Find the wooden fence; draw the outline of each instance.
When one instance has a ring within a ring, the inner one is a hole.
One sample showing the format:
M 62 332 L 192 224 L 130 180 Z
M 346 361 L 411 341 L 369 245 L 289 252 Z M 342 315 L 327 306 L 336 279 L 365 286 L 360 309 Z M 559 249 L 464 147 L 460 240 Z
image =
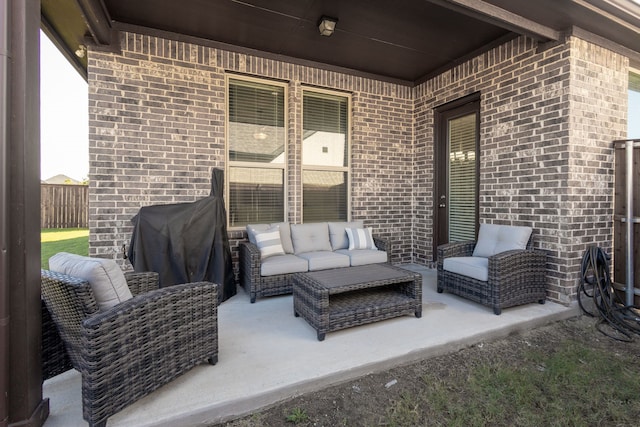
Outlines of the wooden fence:
M 88 185 L 41 184 L 41 228 L 88 228 Z

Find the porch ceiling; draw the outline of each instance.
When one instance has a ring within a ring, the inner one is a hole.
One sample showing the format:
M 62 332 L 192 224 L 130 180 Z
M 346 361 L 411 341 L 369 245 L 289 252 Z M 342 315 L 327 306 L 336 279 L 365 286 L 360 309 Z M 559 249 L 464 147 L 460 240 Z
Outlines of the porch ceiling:
M 325 67 L 349 69 L 357 73 L 372 74 L 381 79 L 414 84 L 510 37 L 525 34 L 543 42 L 559 39 L 564 31 L 577 27 L 631 52 L 640 52 L 640 5 L 627 0 L 385 0 L 181 0 L 42 0 L 42 25 L 80 72 L 86 75 L 86 58 L 78 58 L 74 53 L 81 44 L 93 43 L 106 48 L 117 48 L 116 30 L 131 28 L 144 32 L 165 31 L 188 37 L 195 37 L 232 50 L 257 50 L 282 57 L 289 61 L 320 63 Z M 322 14 L 339 19 L 335 33 L 329 37 L 320 36 L 317 24 Z

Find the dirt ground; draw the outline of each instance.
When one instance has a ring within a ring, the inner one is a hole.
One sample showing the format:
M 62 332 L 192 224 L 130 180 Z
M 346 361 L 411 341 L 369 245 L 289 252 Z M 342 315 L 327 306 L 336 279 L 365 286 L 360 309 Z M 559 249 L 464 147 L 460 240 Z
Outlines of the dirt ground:
M 436 378 L 445 378 L 449 381 L 465 381 L 470 368 L 498 360 L 511 361 L 531 349 L 550 355 L 562 342 L 573 339 L 587 344 L 592 348 L 600 348 L 618 354 L 628 354 L 640 362 L 640 335 L 636 335 L 631 343 L 615 341 L 596 330 L 596 321 L 592 318 L 582 315 L 575 318 L 550 324 L 533 330 L 514 334 L 499 340 L 481 343 L 454 353 L 432 358 L 367 376 L 316 392 L 298 396 L 257 413 L 226 423 L 225 427 L 290 426 L 373 426 L 388 425 L 389 403 L 418 392 L 424 385 L 422 378 L 426 371 Z

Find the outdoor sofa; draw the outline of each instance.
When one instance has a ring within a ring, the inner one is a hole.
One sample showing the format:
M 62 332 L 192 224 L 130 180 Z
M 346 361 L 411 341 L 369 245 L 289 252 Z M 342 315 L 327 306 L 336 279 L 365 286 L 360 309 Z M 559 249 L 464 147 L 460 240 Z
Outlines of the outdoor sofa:
M 291 224 L 287 222 L 268 224 L 251 224 L 246 227 L 248 240 L 239 244 L 239 274 L 240 284 L 250 296 L 251 304 L 258 298 L 291 293 L 294 273 L 390 262 L 391 258 L 390 245 L 386 240 L 373 236 L 370 228 L 364 228 L 362 220 L 353 222 L 325 222 L 301 224 Z
M 481 224 L 477 241 L 456 242 L 440 245 L 437 249 L 437 290 L 439 294 L 445 291 L 493 308 L 495 315 L 501 314 L 502 309 L 518 305 L 536 302 L 544 304 L 546 297 L 546 252 L 533 249 L 532 227 L 491 224 Z

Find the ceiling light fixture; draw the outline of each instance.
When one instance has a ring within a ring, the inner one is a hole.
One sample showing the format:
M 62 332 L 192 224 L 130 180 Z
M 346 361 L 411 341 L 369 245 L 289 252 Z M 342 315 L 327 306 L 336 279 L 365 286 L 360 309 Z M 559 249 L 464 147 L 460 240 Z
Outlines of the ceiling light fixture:
M 326 16 L 322 16 L 319 21 L 318 27 L 321 35 L 326 36 L 330 36 L 334 33 L 335 29 L 338 19 Z
M 75 55 L 80 58 L 84 58 L 86 54 L 87 50 L 86 46 L 84 45 L 79 45 L 77 50 L 75 51 Z

